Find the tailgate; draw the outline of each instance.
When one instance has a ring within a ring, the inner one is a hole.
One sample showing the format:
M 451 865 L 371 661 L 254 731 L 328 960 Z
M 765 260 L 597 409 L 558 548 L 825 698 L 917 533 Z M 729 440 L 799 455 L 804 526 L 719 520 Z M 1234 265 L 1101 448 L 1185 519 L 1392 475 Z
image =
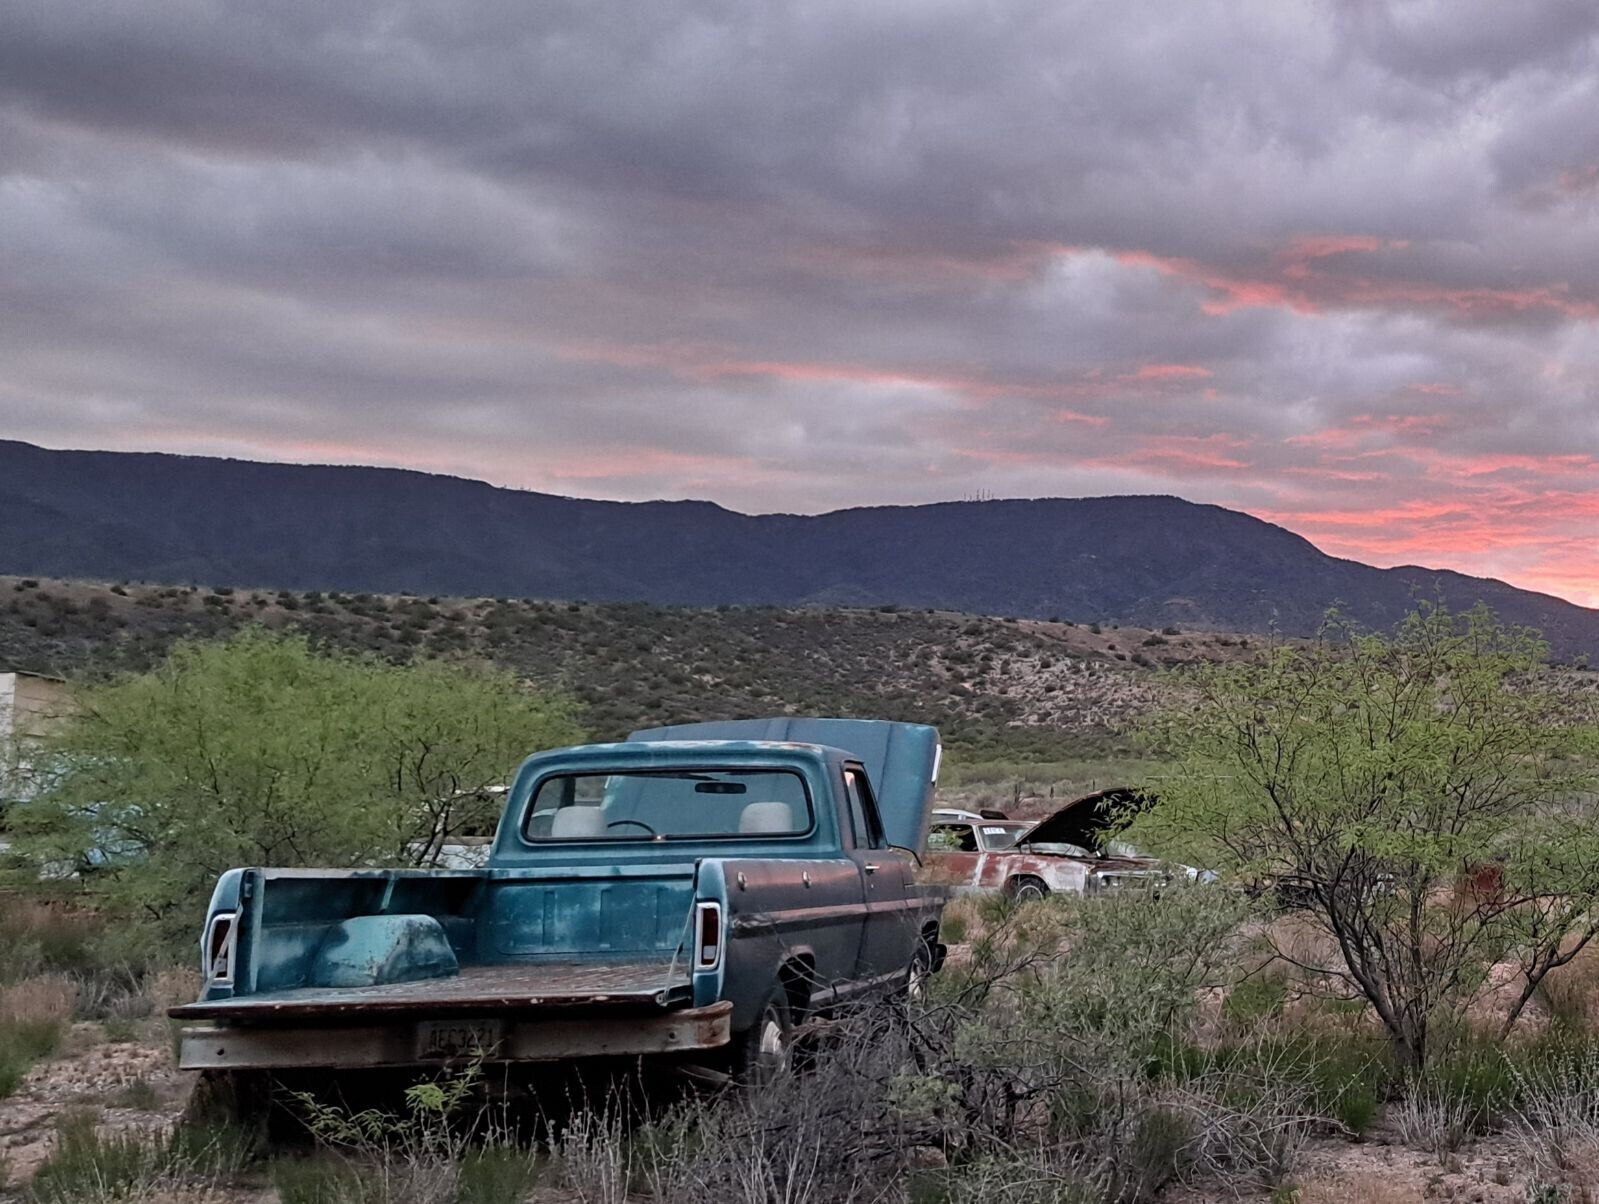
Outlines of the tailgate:
M 688 1004 L 692 993 L 689 969 L 680 959 L 665 960 L 522 963 L 463 967 L 458 976 L 365 987 L 311 987 L 279 990 L 177 1006 L 167 1013 L 176 1019 L 272 1022 L 293 1019 L 335 1019 L 382 1015 L 386 1017 L 596 1007 L 666 1008 Z

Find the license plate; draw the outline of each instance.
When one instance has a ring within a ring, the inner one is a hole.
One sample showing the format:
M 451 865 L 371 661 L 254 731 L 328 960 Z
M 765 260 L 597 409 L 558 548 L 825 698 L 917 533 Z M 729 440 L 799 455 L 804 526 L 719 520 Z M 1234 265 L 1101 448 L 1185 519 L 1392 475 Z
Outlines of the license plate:
M 417 1027 L 417 1055 L 423 1059 L 446 1059 L 466 1058 L 492 1054 L 503 1039 L 503 1023 L 498 1020 L 425 1021 Z

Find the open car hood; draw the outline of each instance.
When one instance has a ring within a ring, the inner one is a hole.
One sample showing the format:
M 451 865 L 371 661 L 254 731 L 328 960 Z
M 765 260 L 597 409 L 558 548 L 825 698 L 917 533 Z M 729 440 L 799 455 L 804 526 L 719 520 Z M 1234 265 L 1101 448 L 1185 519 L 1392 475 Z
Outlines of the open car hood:
M 1072 801 L 1038 823 L 1019 838 L 1015 847 L 1020 849 L 1038 845 L 1075 845 L 1102 857 L 1107 855 L 1113 821 L 1130 810 L 1143 811 L 1154 804 L 1155 797 L 1135 787 L 1123 786 L 1097 791 Z

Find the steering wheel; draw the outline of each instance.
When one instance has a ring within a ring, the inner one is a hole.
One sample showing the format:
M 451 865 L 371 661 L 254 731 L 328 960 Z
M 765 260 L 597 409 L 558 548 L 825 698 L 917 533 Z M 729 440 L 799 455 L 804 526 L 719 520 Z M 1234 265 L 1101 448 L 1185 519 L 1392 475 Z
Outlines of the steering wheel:
M 654 836 L 659 835 L 651 826 L 643 821 L 635 819 L 619 819 L 621 820 L 611 821 L 606 825 L 607 829 L 625 825 L 634 825 L 643 828 L 649 835 Z

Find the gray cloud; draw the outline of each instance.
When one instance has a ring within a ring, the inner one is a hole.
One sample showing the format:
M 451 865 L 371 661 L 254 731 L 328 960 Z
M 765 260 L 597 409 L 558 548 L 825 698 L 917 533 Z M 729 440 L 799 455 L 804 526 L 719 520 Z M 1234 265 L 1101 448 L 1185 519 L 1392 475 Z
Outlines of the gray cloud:
M 154 0 L 136 6 L 0 1 L 0 431 L 46 443 L 408 464 L 600 497 L 705 496 L 747 509 L 801 509 L 970 495 L 1169 491 L 1278 516 L 1337 552 L 1455 564 L 1599 601 L 1599 397 L 1599 129 L 1592 120 L 1599 13 L 1587 0 L 1129 3 L 754 3 L 719 0 L 641 5 L 414 0 L 370 6 Z M 1469 532 L 1434 511 L 1485 515 Z

